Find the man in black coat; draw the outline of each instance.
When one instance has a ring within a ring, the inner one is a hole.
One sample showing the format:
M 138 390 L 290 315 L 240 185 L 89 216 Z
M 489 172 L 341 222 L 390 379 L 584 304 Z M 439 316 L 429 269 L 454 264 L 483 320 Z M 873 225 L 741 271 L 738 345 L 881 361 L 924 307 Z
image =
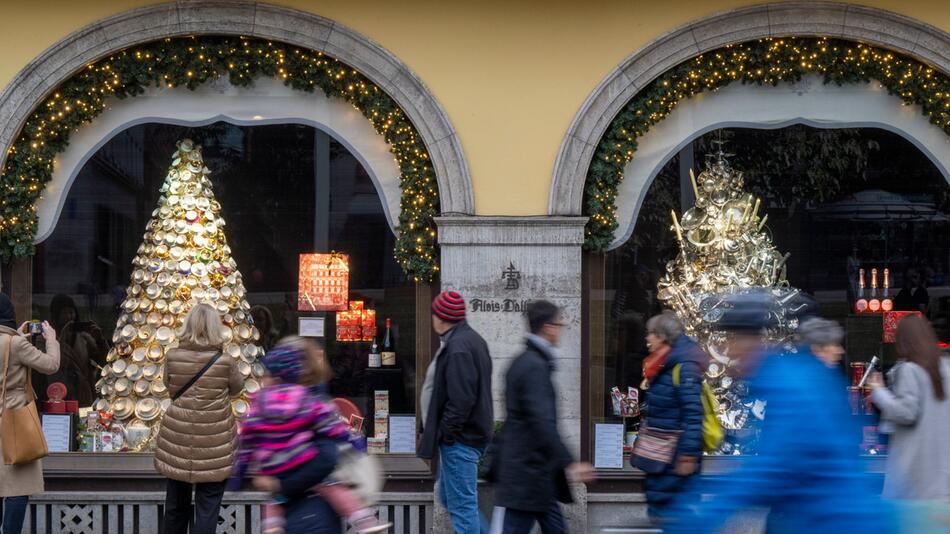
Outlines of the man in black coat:
M 479 461 L 493 433 L 492 364 L 487 342 L 465 322 L 465 304 L 461 295 L 453 291 L 444 291 L 432 303 L 432 319 L 434 331 L 441 337 L 441 346 L 429 366 L 421 394 L 423 433 L 419 456 L 426 459 L 439 458 L 439 498 L 449 510 L 455 534 L 480 534 L 488 529 L 478 510 L 477 489 L 477 473 Z
M 537 521 L 543 534 L 564 533 L 566 529 L 558 502 L 570 503 L 572 499 L 568 482 L 590 482 L 593 478 L 593 469 L 588 463 L 576 463 L 562 441 L 557 426 L 556 395 L 551 376 L 554 370 L 554 351 L 564 326 L 559 308 L 549 301 L 534 301 L 527 306 L 527 315 L 530 332 L 527 336 L 525 351 L 515 359 L 507 373 L 505 390 L 507 415 L 502 431 L 497 461 L 492 473 L 496 486 L 496 504 L 504 509 L 503 534 L 528 534 Z

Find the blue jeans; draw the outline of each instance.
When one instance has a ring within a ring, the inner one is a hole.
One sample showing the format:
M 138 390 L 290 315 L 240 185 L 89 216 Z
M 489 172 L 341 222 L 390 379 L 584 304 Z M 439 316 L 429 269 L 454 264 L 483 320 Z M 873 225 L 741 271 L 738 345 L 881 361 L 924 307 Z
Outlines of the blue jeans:
M 0 498 L 0 514 L 2 514 L 2 534 L 19 534 L 21 533 L 27 507 L 28 503 L 28 496 L 10 497 Z
M 478 508 L 477 469 L 483 451 L 457 442 L 451 445 L 440 443 L 439 492 L 440 499 L 449 512 L 455 534 L 488 534 L 487 522 L 482 518 Z
M 504 512 L 503 534 L 530 534 L 536 522 L 540 527 L 542 534 L 563 534 L 567 531 L 559 505 L 555 501 L 548 510 L 543 512 L 524 511 L 506 508 Z

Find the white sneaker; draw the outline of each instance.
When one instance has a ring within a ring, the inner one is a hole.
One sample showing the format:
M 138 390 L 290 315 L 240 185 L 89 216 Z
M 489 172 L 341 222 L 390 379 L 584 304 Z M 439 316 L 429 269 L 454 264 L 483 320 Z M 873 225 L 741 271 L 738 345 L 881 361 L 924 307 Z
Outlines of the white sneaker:
M 394 524 L 390 522 L 388 523 L 382 523 L 378 525 L 370 527 L 359 529 L 357 532 L 360 534 L 371 534 L 380 533 L 388 531 L 391 526 Z

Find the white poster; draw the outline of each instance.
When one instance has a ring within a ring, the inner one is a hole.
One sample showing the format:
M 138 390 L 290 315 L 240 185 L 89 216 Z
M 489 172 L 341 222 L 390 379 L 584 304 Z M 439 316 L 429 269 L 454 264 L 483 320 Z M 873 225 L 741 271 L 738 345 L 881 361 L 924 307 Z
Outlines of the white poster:
M 624 424 L 595 424 L 594 453 L 594 468 L 623 469 L 623 450 L 624 428 Z
M 413 415 L 406 415 L 400 416 L 392 415 L 389 419 L 389 453 L 397 453 L 416 454 L 416 417 Z
M 298 331 L 300 336 L 305 337 L 325 337 L 325 319 L 322 317 L 300 317 L 298 320 Z
M 42 414 L 42 428 L 47 444 L 49 452 L 70 452 L 72 424 L 72 414 Z

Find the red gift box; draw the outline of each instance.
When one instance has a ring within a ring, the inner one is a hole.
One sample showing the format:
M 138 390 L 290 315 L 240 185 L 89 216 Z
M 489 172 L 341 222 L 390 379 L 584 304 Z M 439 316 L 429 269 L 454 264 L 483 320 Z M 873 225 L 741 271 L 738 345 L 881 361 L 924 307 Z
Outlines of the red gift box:
M 61 401 L 44 401 L 42 413 L 58 414 L 62 414 L 66 413 L 66 404 Z
M 891 311 L 883 313 L 883 343 L 894 343 L 896 339 L 896 333 L 898 325 L 905 317 L 914 315 L 921 316 L 923 315 L 920 311 Z
M 371 341 L 377 336 L 376 321 L 376 310 L 364 308 L 364 301 L 349 301 L 349 310 L 336 312 L 336 321 L 337 329 L 336 340 L 343 342 Z

